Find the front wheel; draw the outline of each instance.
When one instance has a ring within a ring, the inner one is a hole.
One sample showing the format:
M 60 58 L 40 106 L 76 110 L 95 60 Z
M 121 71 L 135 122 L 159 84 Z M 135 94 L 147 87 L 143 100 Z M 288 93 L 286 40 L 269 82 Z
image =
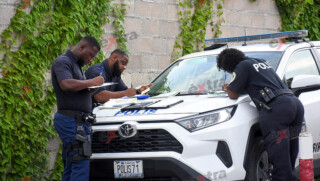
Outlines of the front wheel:
M 248 160 L 246 164 L 246 181 L 267 181 L 271 180 L 271 166 L 269 163 L 268 159 L 268 155 L 265 149 L 264 144 L 264 143 L 261 137 L 255 139 L 253 144 L 248 154 Z

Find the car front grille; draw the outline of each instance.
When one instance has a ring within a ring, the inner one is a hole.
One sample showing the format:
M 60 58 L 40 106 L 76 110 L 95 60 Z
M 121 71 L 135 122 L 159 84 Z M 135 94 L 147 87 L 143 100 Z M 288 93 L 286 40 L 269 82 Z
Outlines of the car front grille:
M 166 151 L 173 151 L 178 153 L 182 153 L 183 149 L 182 144 L 169 133 L 165 130 L 161 129 L 153 129 L 149 130 L 138 130 L 136 136 L 129 138 L 123 138 L 119 136 L 118 131 L 110 131 L 94 132 L 92 139 L 92 153 L 105 153 L 128 152 L 143 152 Z

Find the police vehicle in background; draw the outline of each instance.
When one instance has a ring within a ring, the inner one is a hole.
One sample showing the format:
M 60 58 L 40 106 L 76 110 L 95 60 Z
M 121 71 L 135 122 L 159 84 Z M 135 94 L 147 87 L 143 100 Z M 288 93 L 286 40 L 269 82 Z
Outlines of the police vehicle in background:
M 305 110 L 305 117 L 308 130 L 313 136 L 314 169 L 315 175 L 319 175 L 320 165 L 320 152 L 319 148 L 320 136 L 320 75 L 319 71 L 320 63 L 320 41 L 310 42 L 302 37 L 307 35 L 307 30 L 240 37 L 205 40 L 212 45 L 209 50 L 184 56 L 175 61 L 154 80 L 147 99 L 123 99 L 105 104 L 95 108 L 96 122 L 93 127 L 91 167 L 90 172 L 91 180 L 120 180 L 124 179 L 135 180 L 200 180 L 268 180 L 270 176 L 270 169 L 272 168 L 268 162 L 268 156 L 263 145 L 258 119 L 258 113 L 249 96 L 245 93 L 235 100 L 229 99 L 225 93 L 221 91 L 222 85 L 231 81 L 233 75 L 217 70 L 216 63 L 216 57 L 226 46 L 219 47 L 219 44 L 228 42 L 258 40 L 267 38 L 274 39 L 285 37 L 295 41 L 291 43 L 257 44 L 234 47 L 242 51 L 248 56 L 267 60 L 280 77 L 303 103 Z M 262 63 L 259 68 L 267 68 Z

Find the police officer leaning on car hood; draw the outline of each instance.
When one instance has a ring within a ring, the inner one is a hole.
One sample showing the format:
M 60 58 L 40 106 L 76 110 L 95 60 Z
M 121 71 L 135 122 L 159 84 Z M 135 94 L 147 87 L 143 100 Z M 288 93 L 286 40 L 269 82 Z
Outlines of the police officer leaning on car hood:
M 89 141 L 91 128 L 89 128 L 90 124 L 82 118 L 83 116 L 91 112 L 91 95 L 87 87 L 101 85 L 104 81 L 103 76 L 98 76 L 92 79 L 86 79 L 81 69 L 82 66 L 91 63 L 100 50 L 100 46 L 97 40 L 91 36 L 86 36 L 80 40 L 74 49 L 70 50 L 56 58 L 52 65 L 51 72 L 52 82 L 56 96 L 58 110 L 54 117 L 54 125 L 63 143 L 63 147 L 62 156 L 64 164 L 64 169 L 62 177 L 63 181 L 89 181 L 89 159 L 91 152 Z
M 300 132 L 304 113 L 304 109 L 302 103 L 293 94 L 281 80 L 265 60 L 247 57 L 239 50 L 231 48 L 227 48 L 220 53 L 217 58 L 217 64 L 218 68 L 230 73 L 233 73 L 233 80 L 227 85 L 225 85 L 221 88 L 228 93 L 229 98 L 234 99 L 238 98 L 241 92 L 246 91 L 254 102 L 259 112 L 260 125 L 267 153 L 268 153 L 269 160 L 273 166 L 272 175 L 272 180 L 275 181 L 281 180 L 286 181 L 292 181 L 297 179 L 294 173 L 295 167 L 295 162 L 298 152 L 298 139 L 297 135 L 290 135 L 289 129 L 295 129 L 296 133 Z M 287 134 L 284 136 L 281 134 Z

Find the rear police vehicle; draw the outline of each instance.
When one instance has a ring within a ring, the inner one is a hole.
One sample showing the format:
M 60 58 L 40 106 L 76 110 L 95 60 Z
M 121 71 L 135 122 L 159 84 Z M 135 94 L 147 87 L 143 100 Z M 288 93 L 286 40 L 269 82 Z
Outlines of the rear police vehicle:
M 258 113 L 248 94 L 244 94 L 235 100 L 229 99 L 226 93 L 221 91 L 222 85 L 231 81 L 233 75 L 218 70 L 216 64 L 216 57 L 225 47 L 220 44 L 237 41 L 245 41 L 285 37 L 296 41 L 292 43 L 272 44 L 257 44 L 234 47 L 242 51 L 248 56 L 267 60 L 281 78 L 304 104 L 306 124 L 309 132 L 313 135 L 314 149 L 314 163 L 315 175 L 319 175 L 320 157 L 319 147 L 320 137 L 320 118 L 320 78 L 319 74 L 320 58 L 320 42 L 310 42 L 300 36 L 307 36 L 307 30 L 290 32 L 206 40 L 207 43 L 212 45 L 208 50 L 184 56 L 175 61 L 154 80 L 148 98 L 142 97 L 112 100 L 95 108 L 93 112 L 96 116 L 96 121 L 93 126 L 92 149 L 90 176 L 92 180 L 177 180 L 267 180 L 270 176 L 270 169 L 272 168 L 268 162 L 268 156 L 264 148 L 258 120 Z M 262 64 L 260 68 L 265 68 Z

